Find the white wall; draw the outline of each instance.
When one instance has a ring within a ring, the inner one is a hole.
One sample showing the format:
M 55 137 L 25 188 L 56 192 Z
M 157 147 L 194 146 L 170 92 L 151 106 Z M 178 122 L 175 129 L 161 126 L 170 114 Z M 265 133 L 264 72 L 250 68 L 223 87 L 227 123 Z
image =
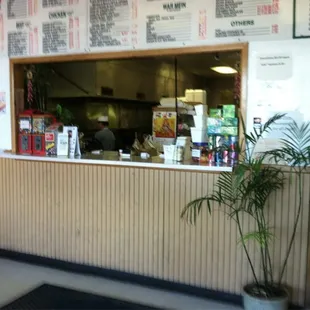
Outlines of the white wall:
M 263 122 L 276 113 L 285 113 L 300 123 L 304 121 L 310 121 L 310 52 L 309 54 L 310 42 L 309 38 L 304 40 L 295 40 L 272 42 L 268 42 L 268 48 L 266 48 L 266 42 L 256 42 L 250 43 L 249 56 L 248 88 L 247 93 L 247 130 L 253 131 L 253 117 L 261 117 Z M 283 126 L 279 126 L 277 130 L 268 137 L 273 140 L 269 142 L 270 144 L 276 142 L 272 139 L 278 138 L 283 136 Z M 265 58 L 278 57 L 273 59 L 267 59 Z
M 10 106 L 10 80 L 9 61 L 9 57 L 0 57 L 0 93 L 5 92 L 6 104 L 7 104 L 5 112 L 0 112 L 0 149 L 7 150 L 11 150 L 12 146 L 11 141 L 11 129 Z

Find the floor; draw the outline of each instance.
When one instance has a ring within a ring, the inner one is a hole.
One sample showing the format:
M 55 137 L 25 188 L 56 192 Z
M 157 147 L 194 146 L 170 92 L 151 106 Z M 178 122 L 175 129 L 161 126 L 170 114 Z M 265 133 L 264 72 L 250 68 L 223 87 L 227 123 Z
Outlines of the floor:
M 43 283 L 48 283 L 56 285 L 80 290 L 93 293 L 112 297 L 127 300 L 158 307 L 162 307 L 166 309 L 193 310 L 203 309 L 204 310 L 240 310 L 240 308 L 225 304 L 216 303 L 212 301 L 208 301 L 190 296 L 158 290 L 148 288 L 110 280 L 102 278 L 65 272 L 57 270 L 25 264 L 4 259 L 0 259 L 0 306 L 5 304 L 13 300 Z

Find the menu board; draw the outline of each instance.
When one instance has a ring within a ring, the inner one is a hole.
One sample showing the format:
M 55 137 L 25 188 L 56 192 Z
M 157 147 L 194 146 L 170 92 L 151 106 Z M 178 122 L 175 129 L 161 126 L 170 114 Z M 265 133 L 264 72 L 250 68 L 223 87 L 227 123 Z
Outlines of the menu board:
M 287 29 L 281 28 L 285 22 L 283 17 L 287 10 L 290 10 L 288 14 L 291 14 L 290 5 L 288 5 L 288 0 L 285 4 L 283 0 L 245 0 L 241 1 L 237 0 L 215 0 L 215 21 L 214 38 L 222 40 L 226 38 L 245 38 L 245 40 L 257 40 L 263 37 L 270 37 L 270 39 L 278 39 L 287 37 Z
M 310 38 L 310 0 L 295 0 L 294 3 L 294 13 L 295 11 L 294 20 L 294 35 L 293 33 L 294 38 L 299 38 L 303 37 L 304 38 Z
M 63 54 L 84 50 L 86 46 L 87 29 L 86 26 L 86 10 L 87 6 L 85 0 L 44 0 L 40 1 L 36 0 L 29 1 L 21 0 L 9 0 L 7 3 L 7 21 L 8 53 L 10 57 L 14 57 L 53 54 Z
M 140 43 L 142 46 L 155 45 L 174 45 L 181 46 L 191 42 L 199 42 L 202 40 L 206 40 L 208 36 L 207 31 L 207 14 L 211 11 L 207 10 L 208 4 L 204 1 L 197 0 L 179 1 L 147 0 L 141 0 L 139 8 L 139 29 Z
M 40 11 L 41 29 L 41 35 L 42 39 L 41 42 L 42 54 L 62 54 L 74 52 L 84 51 L 86 46 L 87 28 L 86 14 L 87 4 L 85 0 L 42 0 L 42 7 Z
M 114 49 L 118 47 L 124 47 L 131 48 L 132 44 L 131 39 L 131 35 L 133 18 L 137 12 L 137 0 L 89 0 L 88 16 L 88 30 L 89 36 L 88 40 L 89 48 L 93 50 L 105 48 L 110 48 Z

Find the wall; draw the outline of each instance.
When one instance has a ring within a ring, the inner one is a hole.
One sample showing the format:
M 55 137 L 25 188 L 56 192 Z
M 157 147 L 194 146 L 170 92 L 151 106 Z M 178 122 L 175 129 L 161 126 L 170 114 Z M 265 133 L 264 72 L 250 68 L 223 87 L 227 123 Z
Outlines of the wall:
M 234 86 L 235 82 L 233 77 L 222 77 L 220 78 L 208 78 L 205 83 L 208 95 L 208 104 L 210 108 L 215 108 L 219 106 L 219 105 L 228 104 L 233 104 L 234 102 Z
M 309 86 L 310 56 L 308 52 L 310 45 L 310 39 L 305 40 L 286 41 L 276 42 L 269 42 L 267 50 L 265 43 L 261 42 L 251 43 L 249 53 L 248 87 L 247 106 L 247 130 L 253 130 L 253 118 L 257 117 L 261 118 L 263 122 L 276 113 L 285 113 L 299 124 L 305 121 L 310 121 L 310 110 L 309 106 L 310 98 Z M 279 138 L 283 137 L 284 131 L 282 127 L 278 126 L 268 137 L 261 146 L 264 149 L 272 147 L 276 145 Z M 262 70 L 262 64 L 269 67 L 267 71 Z
M 101 95 L 101 87 L 106 87 L 114 89 L 114 97 L 132 99 L 136 99 L 136 94 L 141 93 L 145 94 L 145 99 L 152 101 L 159 101 L 162 96 L 169 96 L 173 97 L 175 94 L 175 76 L 174 65 L 165 62 L 159 59 L 144 58 L 135 60 L 118 60 L 91 62 L 68 63 L 60 64 L 52 64 L 55 69 L 63 74 L 68 78 L 84 88 L 91 95 Z M 51 96 L 61 97 L 72 96 L 85 96 L 84 92 L 78 89 L 63 79 L 54 74 L 51 77 Z M 204 78 L 199 77 L 180 69 L 177 76 L 178 86 L 178 95 L 183 96 L 186 88 L 201 88 L 204 84 Z
M 10 83 L 9 58 L 7 57 L 0 58 L 0 93 L 4 93 L 5 95 L 6 107 L 5 112 L 0 112 L 0 149 L 10 150 L 12 148 L 11 133 L 11 114 L 10 116 L 11 111 L 10 104 Z

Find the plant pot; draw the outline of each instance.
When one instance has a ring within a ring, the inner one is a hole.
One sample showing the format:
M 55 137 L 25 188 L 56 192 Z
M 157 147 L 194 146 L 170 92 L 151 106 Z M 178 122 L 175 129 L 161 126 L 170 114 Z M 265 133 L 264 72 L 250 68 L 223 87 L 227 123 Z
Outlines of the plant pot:
M 253 291 L 257 290 L 257 285 L 255 284 L 245 285 L 243 292 L 243 302 L 245 310 L 288 310 L 288 295 L 287 291 L 283 288 L 275 288 L 275 293 L 273 297 L 267 297 L 259 296 L 258 294 L 254 294 Z

